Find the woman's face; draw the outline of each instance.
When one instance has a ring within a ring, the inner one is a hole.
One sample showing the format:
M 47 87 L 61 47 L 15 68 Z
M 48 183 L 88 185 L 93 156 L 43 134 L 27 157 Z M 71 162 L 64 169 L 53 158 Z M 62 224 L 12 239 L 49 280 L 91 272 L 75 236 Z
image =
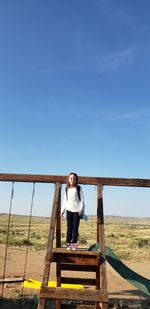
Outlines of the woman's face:
M 75 186 L 76 182 L 76 176 L 72 174 L 69 176 L 69 183 L 70 187 Z

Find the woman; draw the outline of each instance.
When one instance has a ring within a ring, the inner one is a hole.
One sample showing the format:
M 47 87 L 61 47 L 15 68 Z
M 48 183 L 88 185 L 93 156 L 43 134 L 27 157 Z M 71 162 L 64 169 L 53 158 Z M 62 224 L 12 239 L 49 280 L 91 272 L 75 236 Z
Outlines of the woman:
M 67 250 L 77 250 L 78 232 L 80 219 L 80 215 L 84 207 L 84 198 L 82 189 L 78 184 L 78 176 L 76 173 L 72 172 L 68 175 L 67 180 L 67 182 L 63 201 L 61 214 L 63 218 L 63 216 L 66 210 L 67 226 L 67 231 L 66 240 Z

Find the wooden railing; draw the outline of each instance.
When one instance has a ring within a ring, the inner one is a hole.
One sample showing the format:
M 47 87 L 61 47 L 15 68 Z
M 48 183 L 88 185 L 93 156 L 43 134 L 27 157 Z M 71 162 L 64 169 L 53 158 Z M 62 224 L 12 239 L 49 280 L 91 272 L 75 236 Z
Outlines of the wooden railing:
M 137 187 L 150 187 L 150 179 L 146 179 L 128 178 L 120 178 L 102 177 L 98 177 L 80 176 L 79 179 L 79 183 L 81 184 L 92 185 L 113 186 L 118 186 Z M 66 176 L 55 175 L 51 175 L 21 174 L 14 174 L 0 173 L 0 181 L 6 181 L 23 182 L 27 182 L 48 183 L 54 183 L 58 182 L 62 184 L 66 183 Z

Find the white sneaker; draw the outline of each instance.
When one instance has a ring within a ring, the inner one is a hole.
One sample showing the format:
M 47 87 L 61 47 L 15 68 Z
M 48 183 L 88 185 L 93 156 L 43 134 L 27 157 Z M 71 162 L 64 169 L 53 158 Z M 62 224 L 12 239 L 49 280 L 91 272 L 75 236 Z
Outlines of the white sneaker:
M 67 245 L 67 250 L 71 250 L 71 246 L 68 242 Z
M 72 247 L 72 250 L 77 250 L 77 243 L 74 243 Z

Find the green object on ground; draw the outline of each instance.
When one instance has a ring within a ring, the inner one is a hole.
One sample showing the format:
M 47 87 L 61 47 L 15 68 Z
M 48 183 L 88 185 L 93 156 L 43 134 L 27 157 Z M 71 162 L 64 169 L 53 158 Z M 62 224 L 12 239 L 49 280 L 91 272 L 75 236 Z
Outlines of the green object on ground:
M 125 265 L 114 253 L 108 246 L 106 246 L 106 250 L 105 255 L 106 253 L 106 259 L 108 262 L 116 271 L 118 273 L 126 280 L 131 284 L 137 288 L 139 290 L 143 292 L 147 295 L 150 296 L 150 280 L 140 275 Z M 99 244 L 97 243 L 95 244 L 94 244 L 87 250 L 92 251 L 98 251 L 99 249 Z

